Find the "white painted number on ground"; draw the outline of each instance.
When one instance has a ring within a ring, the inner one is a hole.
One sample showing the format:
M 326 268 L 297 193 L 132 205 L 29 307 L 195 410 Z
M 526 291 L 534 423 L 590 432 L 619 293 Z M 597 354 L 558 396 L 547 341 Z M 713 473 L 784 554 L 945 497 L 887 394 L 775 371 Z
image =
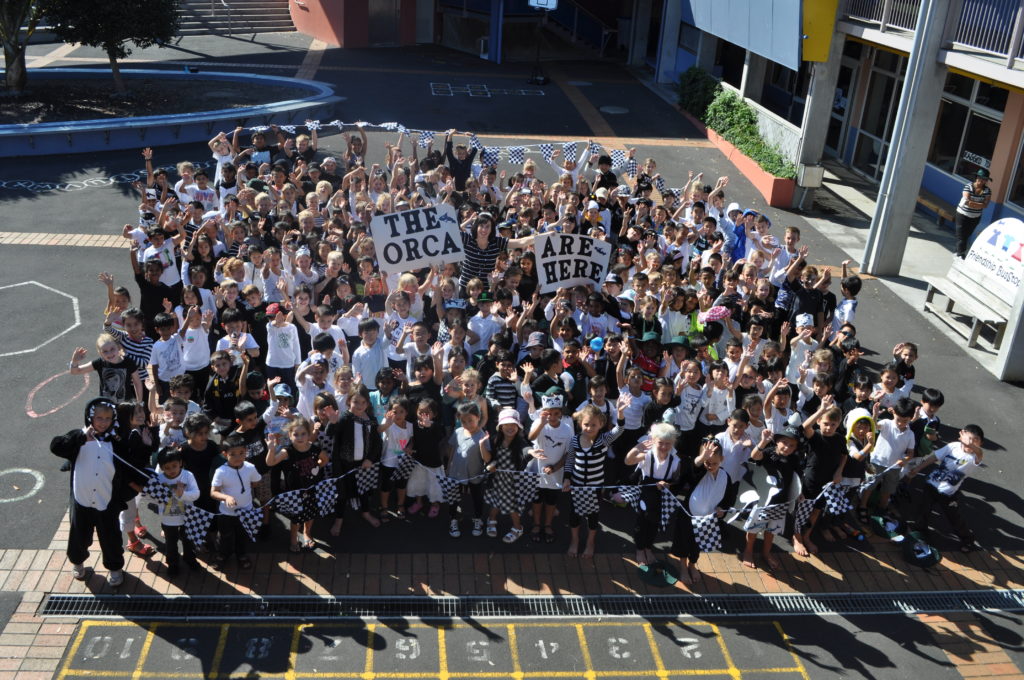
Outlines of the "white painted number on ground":
M 616 659 L 626 659 L 631 657 L 631 653 L 627 650 L 623 648 L 628 644 L 628 640 L 620 637 L 610 637 L 608 640 L 608 651 L 611 656 Z
M 342 637 L 337 636 L 328 636 L 326 640 L 325 649 L 325 653 L 321 655 L 322 660 L 327 661 L 337 661 L 340 657 L 337 653 L 328 653 L 332 650 L 335 650 L 340 646 Z
M 474 640 L 466 643 L 467 655 L 470 661 L 481 662 L 494 666 L 494 662 L 489 659 L 489 642 L 485 640 L 478 641 Z
M 190 660 L 194 659 L 198 649 L 198 640 L 195 638 L 181 638 L 176 641 L 176 645 L 171 651 L 171 656 L 174 661 Z
M 104 657 L 109 650 L 112 640 L 111 636 L 99 635 L 91 637 L 83 652 L 83 657 L 87 659 L 99 659 Z
M 421 653 L 419 641 L 411 638 L 403 638 L 396 641 L 396 658 L 403 659 L 413 660 L 418 658 Z
M 245 655 L 247 659 L 263 659 L 269 656 L 273 640 L 266 637 L 257 637 L 248 639 L 246 647 L 246 653 Z
M 698 659 L 702 657 L 699 647 L 699 641 L 694 638 L 676 638 L 676 643 L 680 646 L 680 650 L 683 656 L 688 659 Z
M 547 659 L 555 654 L 559 648 L 559 644 L 556 642 L 547 642 L 542 639 L 539 639 L 536 644 L 540 652 L 541 659 Z
M 119 659 L 126 659 L 130 656 L 131 648 L 134 642 L 135 638 L 129 636 L 125 641 L 124 645 L 119 655 Z

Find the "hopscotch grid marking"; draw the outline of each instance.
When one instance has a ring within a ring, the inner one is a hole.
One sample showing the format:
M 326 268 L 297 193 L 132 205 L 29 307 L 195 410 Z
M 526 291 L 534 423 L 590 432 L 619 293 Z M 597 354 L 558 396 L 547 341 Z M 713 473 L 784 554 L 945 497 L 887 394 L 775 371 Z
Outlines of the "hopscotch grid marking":
M 133 680 L 137 680 L 143 676 L 143 669 L 146 661 L 152 649 L 152 645 L 156 630 L 161 625 L 158 623 L 153 623 L 148 627 L 142 648 L 140 651 L 139 656 L 135 669 L 131 676 Z
M 656 643 L 651 624 L 645 622 L 642 627 L 653 657 L 658 677 L 663 680 L 668 677 L 665 672 L 666 669 Z
M 730 653 L 718 626 L 712 623 L 712 629 L 718 642 L 725 661 L 728 667 L 728 673 L 734 678 L 738 680 L 742 678 L 742 674 L 735 664 Z
M 65 335 L 81 325 L 81 322 L 78 298 L 74 296 L 41 283 L 33 280 L 0 286 L 0 290 L 7 289 L 29 285 L 34 285 L 72 300 L 72 307 L 74 315 L 74 324 L 32 348 L 23 350 L 0 353 L 0 358 L 5 357 L 32 353 L 36 351 Z
M 798 671 L 804 680 L 809 680 L 809 676 L 794 648 L 791 643 L 788 633 L 787 635 L 778 621 L 773 621 L 772 623 L 782 639 L 787 649 L 792 657 L 798 668 Z

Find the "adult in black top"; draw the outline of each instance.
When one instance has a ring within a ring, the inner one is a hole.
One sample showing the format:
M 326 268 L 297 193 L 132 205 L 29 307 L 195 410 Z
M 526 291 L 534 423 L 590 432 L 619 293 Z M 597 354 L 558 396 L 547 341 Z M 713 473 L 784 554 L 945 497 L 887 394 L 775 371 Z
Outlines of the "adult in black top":
M 444 154 L 447 164 L 451 171 L 456 191 L 465 191 L 466 180 L 471 176 L 472 164 L 477 152 L 476 148 L 467 150 L 463 144 L 453 148 L 452 137 L 455 133 L 455 129 L 451 129 L 446 132 Z
M 480 278 L 486 290 L 489 285 L 488 275 L 493 271 L 499 253 L 517 249 L 525 249 L 533 242 L 534 236 L 530 236 L 514 239 L 496 236 L 493 216 L 489 213 L 482 213 L 477 216 L 470 231 L 461 231 L 465 259 L 461 265 L 459 284 L 462 292 L 461 297 L 465 298 L 465 287 L 472 278 Z
M 137 247 L 133 245 L 130 258 L 134 273 L 135 280 L 140 290 L 140 298 L 138 306 L 144 317 L 147 335 L 155 339 L 159 337 L 153 325 L 155 316 L 163 311 L 163 299 L 176 300 L 173 289 L 160 281 L 163 270 L 163 264 L 157 260 L 146 261 L 144 271 L 137 258 Z

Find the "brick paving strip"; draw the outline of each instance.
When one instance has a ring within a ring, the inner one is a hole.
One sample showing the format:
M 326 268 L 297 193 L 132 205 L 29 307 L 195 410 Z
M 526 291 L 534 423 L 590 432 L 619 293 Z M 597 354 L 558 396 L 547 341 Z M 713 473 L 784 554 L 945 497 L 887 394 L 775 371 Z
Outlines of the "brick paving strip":
M 130 242 L 119 235 L 85 234 L 40 233 L 30 232 L 0 232 L 0 245 L 32 245 L 55 246 L 91 247 L 114 248 L 130 248 Z
M 898 545 L 872 536 L 870 552 L 842 551 L 805 558 L 777 551 L 782 566 L 776 573 L 744 568 L 733 553 L 710 553 L 700 561 L 705 576 L 698 586 L 657 589 L 640 582 L 634 563 L 626 555 L 599 553 L 591 562 L 550 553 L 490 554 L 426 554 L 304 553 L 258 553 L 252 569 L 241 573 L 234 564 L 224 573 L 204 569 L 169 580 L 159 556 L 146 560 L 127 554 L 125 585 L 115 591 L 107 585 L 97 549 L 88 564 L 94 570 L 86 583 L 73 580 L 64 552 L 69 527 L 66 515 L 46 550 L 0 550 L 0 592 L 22 592 L 21 603 L 0 634 L 0 680 L 48 680 L 53 676 L 79 619 L 36 615 L 46 594 L 224 595 L 495 595 L 676 594 L 823 593 L 997 589 L 1024 588 L 1024 551 L 951 553 L 929 572 L 905 564 Z M 964 677 L 1024 678 L 1006 653 L 982 628 L 973 614 L 919 615 L 930 628 L 936 642 Z

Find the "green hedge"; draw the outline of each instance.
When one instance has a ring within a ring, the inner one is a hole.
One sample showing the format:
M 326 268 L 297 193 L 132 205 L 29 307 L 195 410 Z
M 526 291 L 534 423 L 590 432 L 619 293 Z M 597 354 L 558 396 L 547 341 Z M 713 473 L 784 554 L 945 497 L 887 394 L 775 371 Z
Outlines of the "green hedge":
M 779 178 L 796 179 L 797 167 L 759 135 L 757 112 L 733 92 L 722 88 L 718 81 L 702 70 L 692 67 L 681 75 L 679 85 L 679 104 L 732 144 L 745 155 L 753 160 L 765 171 Z

